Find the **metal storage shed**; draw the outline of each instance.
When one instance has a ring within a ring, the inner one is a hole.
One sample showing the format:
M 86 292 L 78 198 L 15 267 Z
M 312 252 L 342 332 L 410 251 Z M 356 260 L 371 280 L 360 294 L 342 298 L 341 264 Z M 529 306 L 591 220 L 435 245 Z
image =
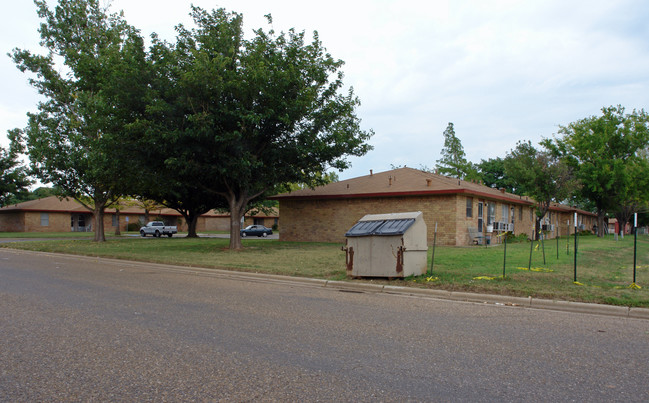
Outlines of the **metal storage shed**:
M 425 274 L 427 266 L 427 229 L 421 212 L 400 213 L 367 215 L 360 219 L 346 234 L 346 254 L 347 274 L 354 277 L 405 277 Z

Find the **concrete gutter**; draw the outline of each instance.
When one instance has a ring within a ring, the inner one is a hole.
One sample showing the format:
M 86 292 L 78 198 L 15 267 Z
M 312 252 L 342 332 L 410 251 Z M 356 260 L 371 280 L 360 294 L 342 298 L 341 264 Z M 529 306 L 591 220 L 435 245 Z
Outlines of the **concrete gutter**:
M 367 293 L 382 293 L 403 296 L 437 299 L 504 306 L 592 314 L 649 320 L 649 308 L 640 308 L 556 300 L 551 300 L 528 297 L 528 298 L 499 295 L 473 293 L 399 286 L 374 284 L 357 280 L 351 281 L 336 281 L 320 279 L 296 277 L 259 273 L 255 273 L 187 266 L 182 266 L 104 258 L 9 249 L 13 252 L 20 253 L 40 254 L 86 260 L 98 263 L 109 263 L 121 266 L 156 269 L 161 271 L 230 279 L 240 281 L 249 281 L 319 288 L 327 288 L 346 292 Z

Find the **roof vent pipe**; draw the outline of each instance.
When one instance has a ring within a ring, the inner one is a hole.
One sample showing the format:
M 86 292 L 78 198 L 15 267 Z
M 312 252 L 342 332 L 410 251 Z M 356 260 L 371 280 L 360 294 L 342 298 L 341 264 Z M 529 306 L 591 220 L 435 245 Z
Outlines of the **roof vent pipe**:
M 373 171 L 374 170 L 370 169 L 370 176 L 373 176 Z
M 426 179 L 427 185 L 429 187 L 431 186 L 432 180 L 433 179 Z
M 392 182 L 392 176 L 389 176 L 388 180 L 389 178 L 389 186 L 391 186 Z

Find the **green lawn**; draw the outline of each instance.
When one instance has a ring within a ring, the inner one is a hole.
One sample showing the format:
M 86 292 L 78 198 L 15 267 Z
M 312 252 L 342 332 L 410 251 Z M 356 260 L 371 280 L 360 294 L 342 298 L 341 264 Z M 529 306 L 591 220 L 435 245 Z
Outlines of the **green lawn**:
M 436 287 L 447 289 L 494 293 L 523 296 L 635 306 L 649 306 L 649 236 L 639 236 L 637 246 L 636 285 L 643 287 L 639 289 L 629 287 L 633 282 L 633 257 L 634 241 L 632 236 L 616 241 L 611 237 L 602 239 L 594 236 L 579 236 L 578 241 L 577 270 L 577 283 L 574 282 L 574 237 L 555 240 L 548 240 L 542 245 L 534 243 L 530 265 L 530 242 L 508 244 L 504 279 L 503 276 L 504 245 L 487 248 L 482 247 L 466 248 L 437 248 L 433 270 L 433 279 L 424 278 L 412 279 L 418 283 L 434 283 Z M 545 248 L 545 263 L 542 255 Z
M 547 240 L 543 247 L 535 242 L 532 254 L 532 270 L 528 270 L 530 251 L 530 242 L 508 244 L 505 274 L 503 279 L 504 244 L 486 247 L 436 247 L 433 274 L 400 280 L 371 279 L 375 282 L 411 286 L 542 298 L 605 303 L 619 305 L 649 307 L 649 236 L 638 237 L 636 283 L 641 289 L 629 288 L 633 281 L 633 236 L 627 236 L 624 240 L 614 241 L 612 237 L 601 239 L 591 236 L 579 237 L 579 250 L 577 262 L 577 284 L 573 283 L 574 271 L 574 238 L 559 240 L 557 259 L 557 241 Z M 134 237 L 112 238 L 104 243 L 75 239 L 39 240 L 0 245 L 6 247 L 184 265 L 331 279 L 345 279 L 345 256 L 340 244 L 322 243 L 296 243 L 251 239 L 243 240 L 244 249 L 240 251 L 227 250 L 229 239 L 209 238 L 190 239 L 182 238 L 141 239 Z M 432 251 L 429 247 L 429 270 Z M 543 264 L 543 249 L 547 260 Z
M 48 238 L 94 238 L 94 232 L 42 232 L 44 233 L 36 232 L 31 233 L 27 232 L 0 232 L 0 238 L 21 239 Z

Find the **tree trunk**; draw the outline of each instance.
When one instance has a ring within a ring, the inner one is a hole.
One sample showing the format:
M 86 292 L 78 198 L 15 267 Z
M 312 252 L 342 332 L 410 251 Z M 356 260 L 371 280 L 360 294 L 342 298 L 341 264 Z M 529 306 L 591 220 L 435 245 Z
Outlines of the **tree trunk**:
M 185 218 L 187 225 L 188 229 L 188 233 L 187 238 L 197 238 L 199 237 L 197 233 L 197 225 L 198 215 L 194 214 L 188 214 Z
M 597 232 L 597 236 L 602 238 L 605 234 L 604 230 L 605 214 L 606 214 L 604 210 L 602 209 L 598 209 L 597 226 L 598 224 Z
M 232 250 L 238 250 L 242 249 L 241 236 L 240 238 L 241 223 L 241 219 L 245 213 L 245 207 L 248 201 L 245 199 L 238 199 L 234 196 L 229 196 L 228 201 L 230 212 L 230 243 L 229 248 Z
M 150 220 L 149 210 L 147 209 L 145 209 L 144 220 L 144 225 L 146 225 Z
M 93 213 L 94 223 L 95 221 L 94 241 L 99 242 L 104 242 L 106 241 L 104 229 L 104 208 L 105 202 L 100 204 L 96 204 Z
M 535 236 L 531 239 L 540 240 L 541 230 L 542 228 L 541 223 L 543 219 L 549 210 L 550 201 L 546 201 L 538 204 L 537 209 L 540 214 L 540 217 L 537 213 L 535 227 Z

